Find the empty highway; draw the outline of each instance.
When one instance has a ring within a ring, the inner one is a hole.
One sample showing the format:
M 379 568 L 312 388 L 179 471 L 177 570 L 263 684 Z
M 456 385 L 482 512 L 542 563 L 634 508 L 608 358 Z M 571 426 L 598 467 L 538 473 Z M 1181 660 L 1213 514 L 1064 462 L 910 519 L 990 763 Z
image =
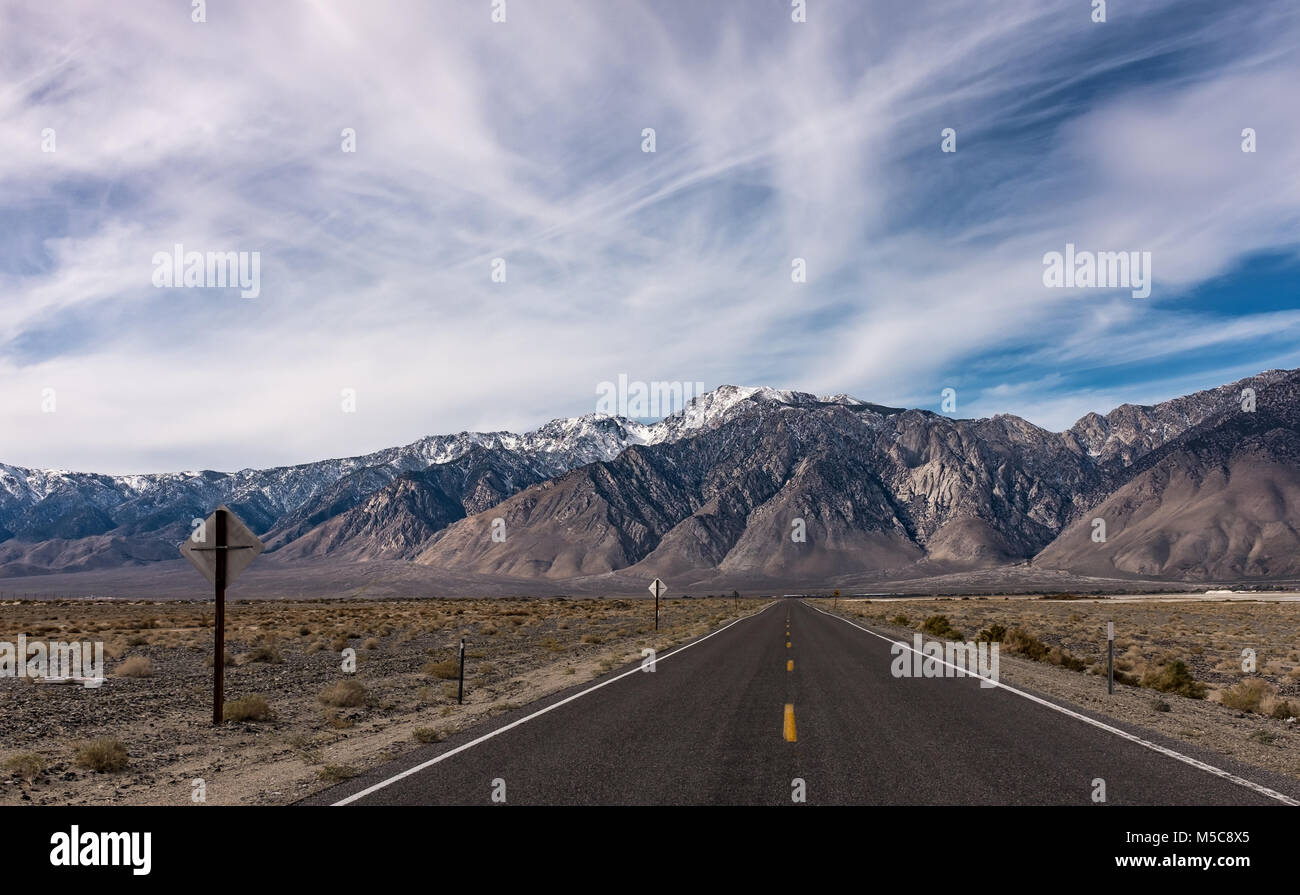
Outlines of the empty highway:
M 306 800 L 307 804 L 389 805 L 514 804 L 706 804 L 1019 805 L 1092 804 L 1103 780 L 1106 804 L 1209 805 L 1295 805 L 1299 788 L 1274 776 L 1206 756 L 1193 757 L 1181 745 L 1140 740 L 1140 732 L 1087 720 L 1072 710 L 1010 687 L 982 687 L 973 677 L 894 677 L 891 639 L 799 600 L 785 599 L 699 639 L 659 654 L 653 674 L 632 667 L 541 700 L 408 755 Z

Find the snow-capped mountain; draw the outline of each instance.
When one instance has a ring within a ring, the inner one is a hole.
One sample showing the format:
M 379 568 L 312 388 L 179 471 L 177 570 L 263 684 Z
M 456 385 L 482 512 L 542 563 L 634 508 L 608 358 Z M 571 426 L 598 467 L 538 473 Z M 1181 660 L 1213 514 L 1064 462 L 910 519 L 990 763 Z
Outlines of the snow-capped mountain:
M 285 562 L 317 558 L 408 560 L 470 575 L 561 578 L 626 569 L 822 575 L 929 561 L 970 566 L 1055 557 L 1056 566 L 1137 574 L 1280 574 L 1291 567 L 1278 552 L 1296 529 L 1285 495 L 1295 490 L 1300 371 L 1270 371 L 1246 380 L 1151 406 L 1124 405 L 1105 415 L 1089 414 L 1063 433 L 1049 432 L 1011 415 L 971 421 L 874 404 L 844 395 L 827 396 L 767 388 L 723 386 L 698 397 L 681 411 L 653 424 L 599 414 L 553 420 L 534 431 L 443 434 L 363 456 L 261 470 L 117 476 L 0 466 L 0 578 L 173 559 L 192 522 L 222 502 L 232 507 Z M 1192 531 L 1208 510 L 1179 511 L 1189 492 L 1192 483 L 1212 481 L 1236 502 L 1213 522 L 1224 539 Z M 1101 505 L 1116 518 L 1105 551 L 1079 539 L 1080 525 Z M 1182 548 L 1164 543 L 1166 532 L 1148 515 L 1158 510 L 1180 519 Z M 1243 412 L 1240 393 L 1248 387 L 1258 392 L 1259 412 Z M 788 537 L 794 519 L 807 527 L 807 541 Z M 489 536 L 497 519 L 506 526 L 506 542 Z M 1232 450 L 1233 437 L 1250 442 L 1248 456 Z M 1187 558 L 1212 541 L 1199 565 Z M 1214 478 L 1235 468 L 1235 483 Z M 1214 445 L 1203 457 L 1188 445 Z M 1136 543 L 1124 546 L 1125 525 Z
M 629 448 L 614 459 L 579 467 L 441 529 L 405 557 L 456 575 L 565 579 L 630 571 L 636 579 L 668 574 L 679 580 L 736 575 L 771 581 L 824 581 L 835 575 L 893 572 L 915 575 L 919 563 L 932 570 L 970 569 L 1031 561 L 1045 568 L 1114 577 L 1259 578 L 1300 575 L 1300 371 L 1270 373 L 1151 407 L 1123 406 L 1105 417 L 1089 416 L 1064 433 L 1051 433 L 1012 415 L 970 421 L 782 392 L 733 390 L 714 395 L 719 412 L 688 438 Z M 1098 515 L 1109 525 L 1105 541 L 1092 538 Z M 1241 393 L 1255 389 L 1257 404 L 1246 410 Z M 509 534 L 504 540 L 491 538 L 493 526 Z
M 116 476 L 56 469 L 30 469 L 0 463 L 0 573 L 9 576 L 51 570 L 71 571 L 121 563 L 173 558 L 175 545 L 185 538 L 193 518 L 204 518 L 217 504 L 227 504 L 276 550 L 318 525 L 357 506 L 400 478 L 436 468 L 452 493 L 443 497 L 474 510 L 493 493 L 502 498 L 528 485 L 554 477 L 581 465 L 616 458 L 627 446 L 655 444 L 678 439 L 721 420 L 740 403 L 749 400 L 800 400 L 772 390 L 725 387 L 700 398 L 682 412 L 653 424 L 602 414 L 552 420 L 532 432 L 469 432 L 425 437 L 413 443 L 360 456 L 265 469 L 246 469 L 230 473 L 207 470 Z M 468 480 L 481 490 L 474 495 L 461 495 L 451 481 L 458 462 L 478 471 Z

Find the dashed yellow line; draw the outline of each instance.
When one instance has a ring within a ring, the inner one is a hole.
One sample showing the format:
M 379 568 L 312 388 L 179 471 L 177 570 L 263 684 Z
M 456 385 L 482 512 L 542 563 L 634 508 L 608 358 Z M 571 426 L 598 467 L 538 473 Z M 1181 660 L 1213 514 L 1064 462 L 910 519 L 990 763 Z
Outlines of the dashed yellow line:
M 793 704 L 786 704 L 784 708 L 784 716 L 783 731 L 784 739 L 788 742 L 796 742 L 796 730 Z
M 787 641 L 787 648 L 791 648 L 792 644 L 790 641 Z
M 787 671 L 792 672 L 794 667 L 794 663 L 792 659 L 787 661 Z

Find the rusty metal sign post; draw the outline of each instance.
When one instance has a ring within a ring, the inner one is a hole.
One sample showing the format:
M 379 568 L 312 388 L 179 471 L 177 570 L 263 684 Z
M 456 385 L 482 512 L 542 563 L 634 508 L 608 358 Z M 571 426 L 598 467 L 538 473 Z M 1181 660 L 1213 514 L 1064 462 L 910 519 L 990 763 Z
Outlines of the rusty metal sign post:
M 224 616 L 226 587 L 247 568 L 264 549 L 264 545 L 232 511 L 222 505 L 209 517 L 197 525 L 191 536 L 180 548 L 181 554 L 203 574 L 215 587 L 215 628 L 213 724 L 220 725 L 223 720 L 224 696 Z

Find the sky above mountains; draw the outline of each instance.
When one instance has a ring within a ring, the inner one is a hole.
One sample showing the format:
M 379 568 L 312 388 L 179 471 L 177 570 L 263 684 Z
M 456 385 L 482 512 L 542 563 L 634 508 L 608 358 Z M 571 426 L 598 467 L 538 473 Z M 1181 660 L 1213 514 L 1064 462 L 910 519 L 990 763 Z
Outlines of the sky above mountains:
M 1300 123 L 1300 5 L 1277 2 L 1112 2 L 1100 24 L 1085 0 L 927 3 L 807 1 L 807 22 L 792 22 L 789 0 L 617 3 L 507 0 L 505 23 L 492 22 L 492 2 L 210 2 L 200 23 L 183 2 L 97 3 L 23 0 L 0 5 L 0 461 L 118 473 L 270 465 L 352 455 L 442 432 L 533 428 L 552 417 L 593 412 L 602 381 L 762 384 L 939 410 L 943 388 L 956 390 L 958 417 L 1014 413 L 1053 430 L 1126 401 L 1150 403 L 1273 368 L 1300 366 Z M 1046 288 L 1043 257 L 1071 244 L 1085 251 L 1151 252 L 1152 294 L 1136 299 L 1128 288 Z M 251 299 L 230 288 L 156 288 L 157 254 L 185 251 L 260 253 L 260 291 Z M 793 259 L 806 261 L 807 282 L 791 282 Z M 956 152 L 941 152 L 944 128 L 955 130 Z M 1257 151 L 1242 152 L 1244 128 L 1254 129 Z

